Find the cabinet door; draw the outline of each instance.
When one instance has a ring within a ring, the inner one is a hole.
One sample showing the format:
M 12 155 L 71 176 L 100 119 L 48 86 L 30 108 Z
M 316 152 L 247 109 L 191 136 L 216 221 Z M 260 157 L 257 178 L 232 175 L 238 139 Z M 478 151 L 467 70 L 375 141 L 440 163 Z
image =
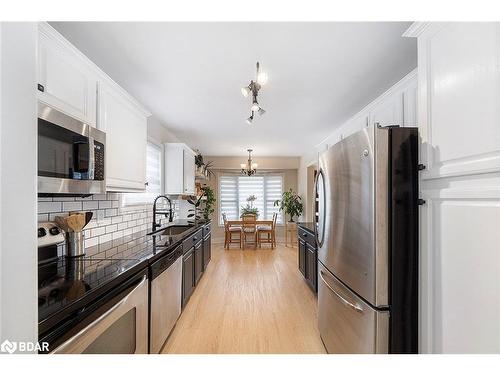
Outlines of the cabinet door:
M 307 280 L 313 291 L 317 291 L 317 270 L 316 249 L 308 244 L 306 244 L 306 266 L 307 270 L 306 274 L 307 276 Z
M 195 190 L 195 156 L 190 150 L 184 149 L 183 152 L 183 168 L 184 194 L 194 194 Z
M 202 275 L 203 271 L 203 244 L 201 240 L 195 247 L 195 284 L 197 284 Z
M 192 293 L 194 289 L 195 283 L 195 276 L 194 272 L 195 264 L 194 257 L 195 259 L 194 251 L 194 247 L 188 251 L 183 257 L 182 278 L 182 306 L 184 307 Z
M 388 98 L 370 111 L 370 124 L 372 125 L 378 122 L 381 126 L 385 126 L 396 125 L 403 126 L 403 94 L 398 94 Z
M 299 239 L 298 248 L 298 264 L 299 270 L 305 277 L 306 275 L 306 265 L 305 267 L 306 259 L 305 261 L 306 253 L 306 244 L 303 240 Z
M 211 235 L 206 236 L 203 243 L 203 257 L 204 271 L 211 259 Z
M 47 33 L 45 29 L 40 28 L 37 60 L 38 66 L 38 83 L 44 87 L 38 90 L 38 99 L 55 108 L 92 126 L 96 126 L 96 99 L 97 77 L 90 69 L 83 57 L 78 55 L 62 37 Z
M 108 191 L 145 191 L 146 167 L 147 123 L 147 119 L 123 93 L 116 88 L 103 82 L 99 86 L 99 115 L 98 128 L 106 132 L 106 148 L 105 155 L 106 163 L 105 172 Z

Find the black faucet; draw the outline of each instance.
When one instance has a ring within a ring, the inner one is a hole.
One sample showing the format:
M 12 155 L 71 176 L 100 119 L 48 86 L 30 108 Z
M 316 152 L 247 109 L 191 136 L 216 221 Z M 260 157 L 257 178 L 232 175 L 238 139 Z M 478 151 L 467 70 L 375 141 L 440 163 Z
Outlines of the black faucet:
M 159 226 L 160 228 L 162 224 L 156 223 L 156 215 L 159 214 L 164 214 L 166 218 L 167 217 L 169 218 L 169 222 L 172 222 L 173 220 L 172 202 L 171 201 L 166 195 L 160 195 L 155 198 L 153 205 L 153 216 L 152 231 L 155 231 Z M 162 210 L 157 210 L 156 207 L 157 202 L 159 198 L 163 198 L 167 200 L 169 204 L 169 209 L 168 211 Z

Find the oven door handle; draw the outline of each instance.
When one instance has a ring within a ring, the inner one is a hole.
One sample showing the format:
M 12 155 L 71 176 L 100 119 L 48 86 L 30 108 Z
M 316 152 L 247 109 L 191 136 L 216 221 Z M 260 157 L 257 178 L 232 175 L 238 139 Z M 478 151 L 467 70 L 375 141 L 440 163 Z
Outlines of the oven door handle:
M 144 285 L 147 281 L 147 277 L 148 276 L 144 275 L 138 285 L 129 293 L 122 299 L 91 323 L 72 337 L 60 345 L 51 352 L 51 354 L 64 353 L 66 348 L 70 346 L 74 342 L 98 325 L 115 311 L 127 302 L 130 296 Z

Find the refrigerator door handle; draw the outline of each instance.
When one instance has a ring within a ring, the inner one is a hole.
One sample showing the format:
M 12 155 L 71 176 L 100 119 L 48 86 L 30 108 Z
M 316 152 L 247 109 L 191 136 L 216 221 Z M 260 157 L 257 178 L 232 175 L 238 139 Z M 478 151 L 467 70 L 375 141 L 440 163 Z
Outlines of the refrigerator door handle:
M 329 290 L 333 292 L 335 296 L 339 298 L 343 303 L 345 305 L 353 309 L 358 312 L 363 312 L 363 309 L 358 305 L 350 302 L 340 294 L 336 291 L 335 291 L 333 287 L 330 286 L 323 276 L 325 274 L 324 273 L 321 269 L 319 274 L 321 279 L 328 288 Z

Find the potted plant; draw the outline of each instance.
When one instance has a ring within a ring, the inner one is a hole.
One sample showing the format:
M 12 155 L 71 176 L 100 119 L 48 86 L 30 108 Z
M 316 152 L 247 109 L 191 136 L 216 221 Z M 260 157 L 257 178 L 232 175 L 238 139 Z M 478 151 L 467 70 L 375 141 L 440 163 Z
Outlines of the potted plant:
M 281 200 L 277 200 L 274 202 L 274 206 L 278 206 L 280 211 L 284 211 L 286 214 L 290 215 L 290 222 L 294 222 L 294 217 L 297 216 L 297 217 L 301 215 L 303 211 L 303 204 L 300 196 L 291 189 L 288 191 L 283 192 Z
M 247 201 L 247 205 L 241 207 L 241 213 L 240 218 L 241 218 L 245 215 L 254 215 L 257 219 L 259 215 L 259 213 L 258 208 L 254 208 L 253 206 L 253 202 L 258 199 L 255 195 L 251 195 L 245 200 Z
M 188 210 L 188 219 L 192 219 L 196 222 L 203 218 L 206 222 L 210 219 L 210 215 L 215 211 L 214 207 L 216 200 L 214 191 L 210 187 L 205 185 L 201 188 L 202 192 L 200 196 L 195 199 L 190 198 L 186 200 L 195 207 Z

